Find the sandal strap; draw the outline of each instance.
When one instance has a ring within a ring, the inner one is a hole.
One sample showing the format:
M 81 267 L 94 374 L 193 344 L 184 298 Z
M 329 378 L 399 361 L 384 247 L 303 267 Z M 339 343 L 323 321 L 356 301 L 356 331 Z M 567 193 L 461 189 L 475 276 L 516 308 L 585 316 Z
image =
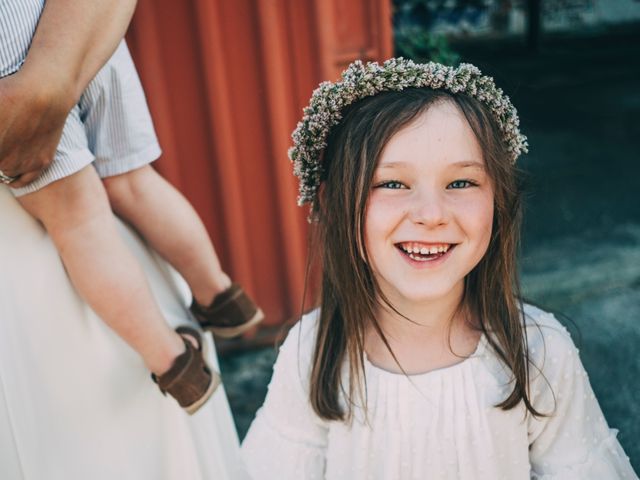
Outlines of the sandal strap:
M 180 327 L 175 330 L 182 336 L 186 348 L 185 352 L 178 356 L 169 370 L 160 376 L 152 375 L 153 380 L 157 383 L 159 388 L 163 394 L 168 393 L 175 398 L 182 407 L 191 405 L 204 395 L 212 380 L 212 375 L 202 356 L 202 340 L 198 331 L 189 327 Z M 198 343 L 197 349 L 184 335 L 192 336 Z

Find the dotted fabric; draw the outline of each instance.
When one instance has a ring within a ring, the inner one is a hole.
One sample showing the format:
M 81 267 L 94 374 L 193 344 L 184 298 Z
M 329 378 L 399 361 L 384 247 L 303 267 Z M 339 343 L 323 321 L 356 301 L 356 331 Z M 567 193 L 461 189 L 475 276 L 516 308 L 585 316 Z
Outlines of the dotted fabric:
M 616 430 L 610 430 L 594 395 L 576 349 L 567 331 L 552 315 L 530 306 L 526 306 L 528 340 L 533 363 L 531 385 L 532 399 L 536 408 L 552 415 L 538 419 L 526 414 L 523 406 L 506 411 L 493 407 L 510 392 L 508 371 L 494 355 L 485 337 L 481 338 L 476 352 L 469 358 L 453 366 L 410 377 L 388 372 L 366 362 L 368 424 L 359 408 L 352 424 L 323 421 L 315 415 L 308 400 L 308 375 L 314 342 L 316 314 L 312 313 L 292 329 L 280 352 L 266 399 L 244 441 L 243 453 L 248 471 L 254 479 L 342 479 L 365 480 L 429 479 L 492 480 L 542 479 L 547 480 L 638 479 L 616 438 Z

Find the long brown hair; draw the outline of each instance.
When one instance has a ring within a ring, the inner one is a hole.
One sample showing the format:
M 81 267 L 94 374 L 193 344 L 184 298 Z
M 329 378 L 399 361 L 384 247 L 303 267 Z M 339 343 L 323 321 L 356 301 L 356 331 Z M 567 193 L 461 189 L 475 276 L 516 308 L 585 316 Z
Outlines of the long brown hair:
M 521 214 L 520 192 L 517 172 L 511 161 L 498 126 L 490 113 L 480 102 L 464 94 L 454 94 L 444 91 L 414 88 L 398 92 L 386 92 L 362 100 L 345 109 L 342 120 L 330 133 L 323 157 L 324 176 L 312 214 L 316 220 L 312 253 L 319 255 L 317 261 L 322 270 L 319 320 L 310 381 L 310 398 L 313 409 L 322 418 L 330 420 L 350 420 L 357 394 L 363 400 L 367 382 L 364 376 L 364 341 L 367 328 L 372 326 L 395 358 L 375 316 L 375 311 L 381 302 L 393 308 L 383 295 L 370 268 L 364 240 L 365 210 L 374 172 L 383 148 L 392 136 L 437 102 L 451 102 L 463 113 L 481 145 L 487 170 L 494 186 L 494 214 L 492 234 L 486 254 L 465 279 L 464 306 L 474 313 L 492 348 L 513 373 L 514 387 L 510 395 L 497 406 L 506 410 L 514 407 L 522 400 L 530 413 L 540 415 L 532 406 L 528 390 L 529 360 L 516 264 Z M 344 386 L 343 367 L 346 360 L 348 365 L 348 384 Z M 341 394 L 347 405 L 347 411 L 340 405 Z

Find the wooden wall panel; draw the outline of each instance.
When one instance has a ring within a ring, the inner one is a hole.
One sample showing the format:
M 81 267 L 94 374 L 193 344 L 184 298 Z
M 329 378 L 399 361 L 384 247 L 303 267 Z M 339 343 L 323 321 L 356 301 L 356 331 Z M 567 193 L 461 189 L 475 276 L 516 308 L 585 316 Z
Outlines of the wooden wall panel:
M 346 64 L 357 58 L 381 60 L 391 55 L 391 25 L 389 0 L 363 0 L 344 2 L 337 0 L 193 0 L 182 2 L 167 0 L 140 0 L 128 36 L 129 45 L 141 77 L 164 153 L 155 167 L 189 198 L 200 214 L 213 238 L 224 268 L 253 294 L 267 313 L 266 325 L 276 325 L 298 315 L 304 282 L 307 240 L 306 210 L 296 207 L 297 186 L 287 155 L 291 134 L 313 89 L 324 79 L 335 79 Z
M 317 19 L 320 35 L 319 40 L 323 50 L 323 74 L 330 79 L 337 79 L 344 68 L 355 59 L 370 60 L 384 60 L 392 55 L 391 1 L 368 1 L 364 0 L 349 2 L 338 0 L 320 1 L 315 2 Z

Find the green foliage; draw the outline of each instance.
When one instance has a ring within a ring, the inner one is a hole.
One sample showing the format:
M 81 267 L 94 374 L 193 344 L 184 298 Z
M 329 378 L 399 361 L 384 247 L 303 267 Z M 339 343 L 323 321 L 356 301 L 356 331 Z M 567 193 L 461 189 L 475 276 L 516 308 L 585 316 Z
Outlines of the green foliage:
M 458 64 L 460 60 L 460 56 L 451 48 L 446 38 L 442 35 L 434 35 L 428 32 L 427 28 L 416 25 L 408 25 L 395 28 L 395 43 L 396 55 L 411 59 L 418 62 L 433 61 L 447 65 L 454 66 Z
M 460 56 L 451 48 L 447 39 L 444 35 L 431 33 L 440 18 L 451 16 L 453 12 L 462 8 L 469 3 L 474 4 L 480 0 L 455 0 L 453 4 L 442 0 L 393 0 L 393 19 L 396 56 L 401 56 L 419 62 L 433 61 L 450 66 L 456 66 L 460 60 Z

